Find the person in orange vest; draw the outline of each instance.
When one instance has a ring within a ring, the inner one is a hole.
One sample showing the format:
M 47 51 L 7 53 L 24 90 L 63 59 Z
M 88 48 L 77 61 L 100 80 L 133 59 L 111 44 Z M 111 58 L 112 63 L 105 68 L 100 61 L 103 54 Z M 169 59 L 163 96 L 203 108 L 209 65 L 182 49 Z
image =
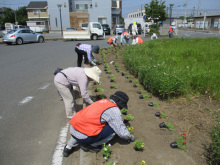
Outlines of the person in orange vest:
M 174 37 L 173 34 L 174 31 L 176 27 L 175 28 L 175 23 L 173 22 L 169 27 L 169 33 L 168 31 L 169 35 L 169 38 L 173 38 Z
M 129 42 L 130 36 L 128 32 L 123 32 L 121 35 L 121 46 L 122 44 L 123 40 L 125 44 L 128 45 L 129 45 Z
M 117 46 L 117 40 L 120 38 L 117 36 L 113 37 L 110 37 L 108 41 L 106 42 L 108 43 L 112 46 Z
M 134 142 L 135 140 L 134 136 L 132 136 L 125 125 L 122 120 L 122 115 L 120 110 L 123 108 L 128 108 L 127 105 L 129 98 L 126 93 L 118 90 L 115 94 L 111 95 L 109 99 L 102 99 L 97 101 L 78 112 L 73 117 L 70 121 L 70 129 L 71 137 L 66 146 L 64 147 L 63 154 L 64 157 L 68 157 L 73 151 L 76 146 L 80 145 L 81 149 L 85 151 L 97 152 L 100 151 L 102 144 L 109 142 L 116 134 L 121 138 L 126 140 L 129 142 Z
M 143 41 L 140 37 L 136 35 L 134 38 L 132 45 L 134 45 L 138 44 L 143 43 Z

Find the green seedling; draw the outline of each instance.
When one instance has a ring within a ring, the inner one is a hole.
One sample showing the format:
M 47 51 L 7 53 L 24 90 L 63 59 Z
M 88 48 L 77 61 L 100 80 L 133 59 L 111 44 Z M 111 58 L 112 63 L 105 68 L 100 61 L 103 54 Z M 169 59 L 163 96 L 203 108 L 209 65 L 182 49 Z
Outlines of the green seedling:
M 112 78 L 114 78 L 115 77 L 113 73 L 112 75 L 109 76 Z
M 164 119 L 167 117 L 165 113 L 160 112 L 160 117 Z
M 110 157 L 111 153 L 110 148 L 111 145 L 106 145 L 106 143 L 103 144 L 102 152 L 103 156 L 106 160 Z
M 165 124 L 168 129 L 168 130 L 173 131 L 175 126 L 171 123 L 166 122 Z
M 111 88 L 118 89 L 118 86 L 115 84 L 114 83 L 111 87 Z
M 142 151 L 144 148 L 144 144 L 142 140 L 138 140 L 134 142 L 134 148 L 137 150 Z
M 138 83 L 138 80 L 133 80 L 134 83 Z
M 127 109 L 126 108 L 122 108 L 121 111 L 122 114 L 126 114 L 127 113 Z
M 128 79 L 132 79 L 134 77 L 130 75 L 129 74 Z
M 161 104 L 156 102 L 155 102 L 154 101 L 153 106 L 159 106 Z
M 147 165 L 145 161 L 143 159 L 142 161 L 137 164 L 139 165 Z
M 143 94 L 143 98 L 146 99 L 152 98 L 151 97 L 151 96 L 147 94 Z
M 186 144 L 184 136 L 182 136 L 178 137 L 178 139 L 176 141 L 177 144 L 179 149 L 186 150 Z
M 115 78 L 110 78 L 112 79 L 109 81 L 114 82 L 117 80 Z
M 127 126 L 127 128 L 131 135 L 132 133 L 133 135 L 133 132 L 134 128 L 132 127 Z
M 102 92 L 104 90 L 101 88 L 97 88 L 96 91 L 98 92 Z
M 125 116 L 125 120 L 132 121 L 134 120 L 134 117 L 131 115 L 129 114 Z
M 141 90 L 141 94 L 146 94 L 147 92 L 145 90 Z

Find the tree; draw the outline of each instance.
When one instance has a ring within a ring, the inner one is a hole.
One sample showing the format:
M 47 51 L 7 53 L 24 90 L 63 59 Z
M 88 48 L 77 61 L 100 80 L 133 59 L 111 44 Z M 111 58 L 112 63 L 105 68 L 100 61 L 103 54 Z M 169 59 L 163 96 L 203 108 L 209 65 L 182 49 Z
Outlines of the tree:
M 28 19 L 26 7 L 25 6 L 20 8 L 18 8 L 20 9 L 16 11 L 16 18 L 19 25 L 26 25 L 26 22 Z
M 160 2 L 157 0 L 152 0 L 150 4 L 151 5 L 147 4 L 145 6 L 146 22 L 148 22 L 152 20 L 154 21 L 154 23 L 158 24 L 158 22 L 162 22 L 162 21 L 166 20 L 167 16 L 166 9 L 165 11 L 166 6 L 165 5 L 165 1 L 160 0 Z
M 6 10 L 5 8 L 4 15 L 2 18 L 2 24 L 4 24 L 8 22 L 9 23 L 14 23 L 15 22 L 15 18 L 13 10 L 9 8 L 7 8 Z

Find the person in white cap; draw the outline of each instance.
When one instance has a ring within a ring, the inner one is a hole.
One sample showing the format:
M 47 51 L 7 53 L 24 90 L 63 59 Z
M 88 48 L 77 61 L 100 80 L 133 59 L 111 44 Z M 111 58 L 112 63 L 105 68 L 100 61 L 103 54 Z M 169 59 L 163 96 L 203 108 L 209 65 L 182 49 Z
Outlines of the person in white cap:
M 120 41 L 122 46 L 122 42 L 124 42 L 124 44 L 129 45 L 130 34 L 127 32 L 123 32 L 121 35 L 121 40 Z
M 85 102 L 87 106 L 88 105 L 92 104 L 93 102 L 89 96 L 87 89 L 90 81 L 94 81 L 99 82 L 99 79 L 101 74 L 101 70 L 96 66 L 95 66 L 91 68 L 71 67 L 62 70 L 55 75 L 54 79 L 54 83 L 56 87 L 63 99 L 65 107 L 66 115 L 67 118 L 70 119 L 75 115 L 76 111 L 74 108 L 74 98 L 71 91 L 72 87 L 72 86 L 76 86 L 80 88 L 81 95 Z
M 157 35 L 155 34 L 157 33 L 153 33 L 152 37 L 151 35 L 151 40 L 155 39 L 153 38 L 158 39 Z
M 169 27 L 169 33 L 168 31 L 169 35 L 169 38 L 173 38 L 174 37 L 173 34 L 174 31 L 176 27 L 175 28 L 175 23 L 173 22 Z

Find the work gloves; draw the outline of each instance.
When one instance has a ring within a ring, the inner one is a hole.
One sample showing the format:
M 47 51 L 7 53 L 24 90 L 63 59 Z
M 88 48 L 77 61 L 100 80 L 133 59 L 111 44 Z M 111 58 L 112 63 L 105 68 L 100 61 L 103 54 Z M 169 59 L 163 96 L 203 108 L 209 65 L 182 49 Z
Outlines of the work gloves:
M 128 140 L 129 144 L 130 142 L 134 142 L 135 140 L 134 136 L 132 135 L 130 139 Z

